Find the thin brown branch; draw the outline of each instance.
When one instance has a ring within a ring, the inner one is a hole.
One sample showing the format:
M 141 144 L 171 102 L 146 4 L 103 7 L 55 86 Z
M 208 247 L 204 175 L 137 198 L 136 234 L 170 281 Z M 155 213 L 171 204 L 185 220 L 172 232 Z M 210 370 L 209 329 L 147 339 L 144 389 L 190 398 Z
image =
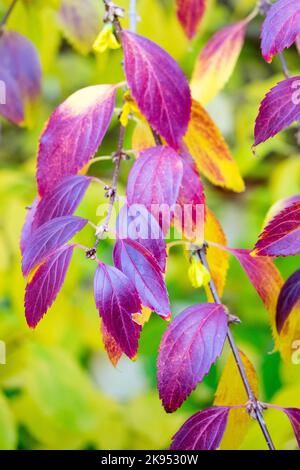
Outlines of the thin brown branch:
M 275 448 L 268 430 L 264 420 L 262 412 L 262 408 L 263 408 L 256 398 L 247 375 L 247 373 L 241 358 L 241 356 L 237 347 L 230 328 L 228 328 L 227 338 L 231 349 L 242 380 L 249 400 L 248 403 L 247 409 L 250 415 L 256 418 L 259 424 L 269 449 L 271 450 L 275 450 Z M 210 272 L 210 268 L 207 261 L 206 254 L 206 246 L 204 245 L 203 247 L 198 249 L 196 253 L 204 267 Z M 214 299 L 217 304 L 221 304 L 222 303 L 219 296 L 214 282 L 211 275 L 211 279 L 209 283 L 210 290 Z
M 16 5 L 18 0 L 13 0 L 11 4 L 0 22 L 0 30 L 4 27 L 8 20 L 10 16 L 13 11 L 13 10 Z

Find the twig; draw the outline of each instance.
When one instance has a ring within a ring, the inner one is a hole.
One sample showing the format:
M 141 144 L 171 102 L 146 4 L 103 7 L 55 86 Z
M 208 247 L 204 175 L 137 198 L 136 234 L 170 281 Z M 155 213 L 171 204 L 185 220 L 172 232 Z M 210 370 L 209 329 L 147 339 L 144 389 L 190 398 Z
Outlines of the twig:
M 256 398 L 249 381 L 244 365 L 242 361 L 241 356 L 237 347 L 230 328 L 228 328 L 227 338 L 233 354 L 242 380 L 249 399 L 247 409 L 249 414 L 257 419 L 269 449 L 271 450 L 275 450 L 275 448 L 268 430 L 263 417 L 262 412 L 262 408 L 263 408 Z M 207 260 L 206 255 L 206 245 L 203 245 L 203 247 L 198 249 L 196 253 L 204 267 L 211 273 Z M 219 296 L 214 282 L 211 275 L 211 279 L 209 283 L 209 287 L 215 302 L 218 304 L 222 303 Z
M 290 78 L 290 74 L 288 68 L 286 60 L 283 52 L 280 52 L 279 55 L 279 57 L 281 65 L 285 78 Z
M 8 20 L 14 8 L 15 7 L 18 0 L 13 0 L 7 11 L 0 22 L 0 30 L 4 27 Z
M 134 32 L 136 32 L 137 26 L 137 21 L 136 4 L 136 0 L 130 0 L 129 13 L 130 26 L 129 26 L 131 31 Z

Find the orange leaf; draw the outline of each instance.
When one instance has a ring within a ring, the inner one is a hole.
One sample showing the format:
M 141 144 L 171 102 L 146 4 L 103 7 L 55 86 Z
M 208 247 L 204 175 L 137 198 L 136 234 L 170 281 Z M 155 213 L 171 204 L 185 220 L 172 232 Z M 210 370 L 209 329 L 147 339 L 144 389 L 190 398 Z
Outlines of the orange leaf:
M 189 151 L 196 163 L 199 171 L 205 175 L 213 184 L 238 192 L 242 192 L 245 188 L 243 180 L 240 174 L 239 169 L 231 154 L 229 149 L 220 131 L 204 108 L 198 102 L 193 101 L 192 105 L 191 116 L 188 129 L 184 139 Z

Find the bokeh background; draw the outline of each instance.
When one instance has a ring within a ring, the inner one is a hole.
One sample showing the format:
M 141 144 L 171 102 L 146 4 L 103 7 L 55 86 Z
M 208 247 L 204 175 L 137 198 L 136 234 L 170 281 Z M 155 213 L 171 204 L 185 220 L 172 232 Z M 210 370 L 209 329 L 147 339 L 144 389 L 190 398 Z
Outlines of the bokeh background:
M 110 51 L 100 54 L 86 53 L 102 26 L 103 7 L 100 0 L 92 2 L 99 12 L 87 21 L 87 37 L 80 42 L 58 19 L 59 0 L 20 0 L 8 23 L 8 27 L 21 32 L 34 42 L 39 52 L 43 68 L 43 89 L 41 98 L 31 113 L 28 128 L 18 128 L 1 119 L 0 164 L 0 340 L 5 341 L 7 350 L 6 365 L 0 365 L 0 449 L 167 449 L 172 435 L 191 414 L 212 403 L 219 378 L 228 353 L 226 348 L 223 356 L 178 412 L 169 416 L 163 411 L 156 388 L 156 362 L 159 343 L 167 323 L 154 315 L 143 329 L 138 358 L 134 363 L 124 357 L 114 369 L 108 360 L 101 341 L 99 318 L 93 300 L 93 279 L 94 265 L 80 253 L 75 253 L 65 284 L 54 305 L 35 331 L 30 331 L 24 320 L 23 295 L 25 283 L 21 275 L 19 245 L 20 232 L 26 211 L 36 194 L 35 175 L 36 153 L 39 134 L 54 107 L 79 88 L 98 83 L 113 83 L 123 79 L 120 51 Z M 246 43 L 234 73 L 225 88 L 207 107 L 226 138 L 245 178 L 247 188 L 245 193 L 237 194 L 215 188 L 205 181 L 207 201 L 222 223 L 230 246 L 247 248 L 253 246 L 270 206 L 279 199 L 298 193 L 300 189 L 300 159 L 292 128 L 258 147 L 256 157 L 251 152 L 254 123 L 259 104 L 266 91 L 283 77 L 278 59 L 267 65 L 260 55 L 259 37 L 262 18 L 258 17 L 248 28 Z M 284 362 L 274 348 L 268 315 L 260 299 L 236 261 L 231 258 L 223 300 L 242 320 L 242 324 L 233 329 L 238 345 L 251 359 L 259 375 L 261 400 L 291 406 L 300 406 L 300 365 L 294 365 L 288 360 Z M 196 39 L 190 44 L 186 40 L 176 18 L 173 0 L 138 0 L 138 31 L 164 47 L 181 65 L 190 78 L 198 52 L 210 36 L 223 26 L 246 16 L 256 4 L 254 0 L 209 1 L 208 10 Z M 169 258 L 167 281 L 173 314 L 194 303 L 205 300 L 204 292 L 193 288 L 187 275 L 188 261 L 181 249 L 173 249 Z M 265 413 L 277 448 L 294 449 L 296 445 L 288 420 L 277 411 Z M 91 185 L 78 212 L 98 224 L 97 207 L 104 200 L 101 187 Z M 254 421 L 241 448 L 266 448 Z M 107 155 L 115 149 L 117 128 L 113 122 L 99 154 Z M 299 257 L 275 261 L 285 278 L 299 266 Z M 104 180 L 109 182 L 112 171 L 111 162 L 100 162 L 91 169 Z M 292 47 L 286 55 L 290 70 L 299 75 L 300 61 L 296 48 Z M 112 241 L 103 241 L 98 254 L 105 261 L 111 262 Z M 123 163 L 118 192 L 124 195 L 126 179 L 131 163 Z M 80 238 L 90 247 L 93 242 L 93 229 L 87 229 Z M 0 17 L 11 2 L 0 0 Z M 89 16 L 87 6 L 90 2 L 81 1 L 83 14 Z M 119 0 L 119 4 L 127 8 L 128 0 Z M 127 148 L 131 146 L 129 133 Z

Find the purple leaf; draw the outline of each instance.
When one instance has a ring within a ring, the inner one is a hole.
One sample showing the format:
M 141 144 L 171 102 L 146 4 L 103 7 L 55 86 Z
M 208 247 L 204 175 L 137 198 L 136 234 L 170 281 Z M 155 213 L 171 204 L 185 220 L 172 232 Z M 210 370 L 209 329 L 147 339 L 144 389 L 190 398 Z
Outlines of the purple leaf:
M 99 262 L 95 275 L 94 282 L 94 293 L 96 306 L 103 321 L 106 330 L 112 337 L 120 348 L 129 358 L 133 358 L 137 352 L 139 339 L 141 328 L 132 318 L 132 314 L 140 312 L 141 308 L 140 300 L 135 288 L 131 281 L 119 270 Z
M 36 197 L 31 205 L 27 210 L 27 212 L 21 233 L 20 246 L 21 251 L 22 255 L 23 255 L 28 241 L 31 235 L 32 231 L 32 226 L 36 210 L 39 202 L 39 198 L 37 197 Z
M 296 0 L 279 0 L 274 4 L 272 5 L 268 12 L 262 27 L 261 42 L 262 55 L 267 62 L 271 62 L 274 55 L 275 55 L 287 48 L 289 48 L 295 41 L 300 31 L 300 3 Z
M 74 176 L 66 177 L 55 187 L 45 194 L 39 202 L 34 216 L 33 225 L 33 229 L 35 229 L 42 225 L 49 220 L 58 217 L 72 215 L 81 201 L 89 185 L 91 180 L 89 177 L 82 175 L 76 175 Z
M 278 332 L 280 333 L 288 317 L 292 310 L 299 301 L 300 303 L 300 268 L 290 276 L 285 283 L 282 288 L 277 302 L 276 317 L 276 324 Z
M 113 257 L 115 266 L 119 269 L 132 281 L 136 288 L 141 299 L 143 305 L 148 307 L 164 318 L 167 318 L 171 315 L 169 301 L 164 279 L 159 266 L 157 262 L 149 251 L 143 246 L 136 241 L 128 239 L 124 240 L 118 239 L 114 248 Z
M 212 407 L 196 413 L 188 419 L 177 433 L 173 437 L 173 441 L 170 448 L 172 450 L 216 450 L 220 444 L 225 431 L 230 407 L 219 406 L 221 407 Z
M 273 257 L 294 255 L 300 253 L 300 202 L 295 201 L 273 217 L 261 233 L 252 253 L 257 256 L 273 256 Z
M 205 12 L 206 6 L 206 0 L 176 0 L 177 12 L 177 17 L 183 28 L 187 37 L 192 40 L 197 31 L 198 26 L 202 19 Z
M 224 306 L 212 303 L 193 305 L 177 315 L 167 328 L 163 336 L 160 348 L 157 366 L 159 371 L 157 375 L 159 394 L 165 409 L 168 412 L 172 412 L 179 408 L 184 401 L 208 372 L 215 361 L 222 351 L 228 328 L 227 315 Z
M 255 126 L 255 146 L 267 140 L 292 124 L 292 123 L 300 118 L 300 76 L 296 77 L 291 77 L 280 82 L 267 93 L 260 105 L 259 113 L 256 119 Z
M 86 54 L 90 52 L 101 27 L 102 12 L 101 3 L 97 0 L 60 0 L 60 7 L 57 15 L 61 28 L 63 34 L 72 45 L 81 53 Z
M 119 212 L 116 224 L 117 237 L 123 239 L 129 238 L 136 241 L 147 249 L 151 253 L 158 263 L 162 272 L 165 272 L 166 260 L 166 244 L 162 232 L 158 223 L 156 220 L 143 205 L 135 204 L 131 206 L 124 205 Z
M 25 37 L 14 31 L 6 31 L 1 32 L 0 41 L 0 79 L 4 82 L 6 89 L 6 104 L 1 103 L 0 98 L 0 114 L 9 119 L 16 124 L 22 124 L 24 121 L 25 105 L 35 99 L 39 95 L 41 87 L 41 68 L 39 58 L 36 50 L 32 43 Z
M 162 228 L 164 235 L 168 231 L 175 204 L 177 200 L 182 180 L 183 170 L 183 165 L 182 160 L 172 148 L 165 146 L 159 146 L 150 148 L 142 152 L 141 155 L 134 164 L 128 176 L 127 189 L 127 201 L 130 207 L 133 204 L 139 204 L 143 205 L 161 222 L 160 213 L 163 212 Z M 161 212 L 159 206 L 163 206 Z
M 188 240 L 202 239 L 204 230 L 205 200 L 204 189 L 197 169 L 190 154 L 184 150 L 181 152 L 183 167 L 183 177 L 178 196 L 177 203 L 180 206 L 181 210 L 179 214 L 175 210 L 174 219 L 174 224 L 184 235 Z
M 37 269 L 31 281 L 27 284 L 25 296 L 25 313 L 27 322 L 30 328 L 34 328 L 42 318 L 54 301 L 63 284 L 65 277 L 72 255 L 74 246 L 70 245 L 66 245 L 47 258 L 45 262 Z
M 82 89 L 73 94 L 56 109 L 52 114 L 41 137 L 39 146 L 37 174 L 38 189 L 41 196 L 53 188 L 66 176 L 70 176 L 78 173 L 96 152 L 101 143 L 110 123 L 114 107 L 116 91 L 116 85 L 98 85 Z
M 75 235 L 80 230 L 87 224 L 87 220 L 76 216 L 66 216 L 53 219 L 47 222 L 33 232 L 31 236 L 28 240 L 24 252 L 22 262 L 22 271 L 25 277 L 27 276 L 33 268 L 43 261 L 44 259 L 52 254 Z
M 300 449 L 300 409 L 298 408 L 281 408 L 287 415 L 289 418 L 293 428 L 295 435 L 299 447 Z
M 137 103 L 141 111 L 146 117 L 151 125 L 158 133 L 164 137 L 168 144 L 177 149 L 179 146 L 182 138 L 186 132 L 190 116 L 191 102 L 190 92 L 187 80 L 183 73 L 173 58 L 156 44 L 144 37 L 123 29 L 122 40 L 124 50 L 125 70 L 127 81 L 133 96 Z

